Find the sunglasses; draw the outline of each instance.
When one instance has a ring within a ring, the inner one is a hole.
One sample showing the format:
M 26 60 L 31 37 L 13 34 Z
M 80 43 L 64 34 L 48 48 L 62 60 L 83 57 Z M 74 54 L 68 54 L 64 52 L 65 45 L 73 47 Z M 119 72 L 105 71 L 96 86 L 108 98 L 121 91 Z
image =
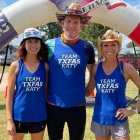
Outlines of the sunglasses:
M 103 40 L 112 39 L 116 39 L 121 38 L 121 35 L 117 32 L 113 32 L 115 33 L 104 35 L 105 36 L 100 36 L 100 39 Z
M 40 35 L 40 33 L 35 31 L 31 31 L 33 32 L 26 32 L 24 33 L 26 37 L 34 36 L 37 37 L 35 36 L 39 37 Z
M 82 11 L 78 10 L 70 9 L 66 9 L 65 14 L 71 14 L 78 15 L 82 15 Z

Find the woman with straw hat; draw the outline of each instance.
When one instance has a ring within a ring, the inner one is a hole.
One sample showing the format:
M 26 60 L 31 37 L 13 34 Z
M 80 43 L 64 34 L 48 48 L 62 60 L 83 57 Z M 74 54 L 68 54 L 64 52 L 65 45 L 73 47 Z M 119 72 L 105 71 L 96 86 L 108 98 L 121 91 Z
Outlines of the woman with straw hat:
M 57 18 L 63 29 L 63 32 L 59 38 L 52 39 L 47 41 L 47 44 L 49 48 L 49 57 L 50 75 L 49 80 L 48 103 L 48 119 L 47 123 L 49 139 L 52 140 L 58 140 L 63 139 L 63 132 L 65 121 L 68 125 L 69 133 L 71 140 L 83 140 L 84 136 L 86 117 L 86 109 L 85 104 L 86 106 L 85 95 L 85 76 L 86 66 L 90 71 L 91 65 L 95 62 L 93 46 L 87 42 L 81 39 L 79 34 L 83 25 L 84 24 L 88 24 L 90 17 L 88 16 L 83 16 L 81 8 L 79 4 L 72 3 L 66 10 L 63 14 L 56 14 Z
M 96 140 L 110 140 L 111 138 L 117 140 L 130 140 L 129 134 L 129 130 L 128 117 L 134 115 L 135 111 L 131 109 L 127 109 L 126 107 L 127 101 L 125 95 L 126 86 L 127 82 L 130 79 L 140 90 L 140 80 L 139 76 L 133 66 L 131 66 L 122 62 L 118 60 L 118 54 L 121 48 L 122 41 L 122 37 L 119 33 L 112 30 L 108 30 L 103 36 L 98 38 L 98 45 L 100 54 L 104 60 L 98 63 L 98 65 L 94 65 L 93 69 L 92 67 L 91 77 L 90 81 L 87 87 L 87 97 L 96 86 L 96 96 L 94 109 L 94 113 L 92 118 L 91 131 L 95 134 L 96 138 Z

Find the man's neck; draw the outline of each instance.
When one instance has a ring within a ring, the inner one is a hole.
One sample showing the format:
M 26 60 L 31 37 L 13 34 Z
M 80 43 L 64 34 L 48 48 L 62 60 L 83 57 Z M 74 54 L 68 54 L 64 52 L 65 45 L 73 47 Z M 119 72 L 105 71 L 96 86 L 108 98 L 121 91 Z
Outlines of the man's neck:
M 75 44 L 79 39 L 79 35 L 73 38 L 73 39 L 66 37 L 65 37 L 64 33 L 61 34 L 61 38 L 63 42 L 63 43 L 68 44 Z
M 67 37 L 64 33 L 64 38 L 67 40 L 72 40 L 79 39 L 79 35 L 75 36 L 77 37 L 71 38 Z

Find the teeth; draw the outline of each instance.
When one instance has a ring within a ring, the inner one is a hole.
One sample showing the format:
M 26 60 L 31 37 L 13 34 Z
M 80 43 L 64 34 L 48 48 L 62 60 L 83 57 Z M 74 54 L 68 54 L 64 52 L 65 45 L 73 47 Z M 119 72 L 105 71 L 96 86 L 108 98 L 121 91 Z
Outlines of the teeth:
M 36 51 L 38 49 L 32 48 L 31 49 L 32 51 Z

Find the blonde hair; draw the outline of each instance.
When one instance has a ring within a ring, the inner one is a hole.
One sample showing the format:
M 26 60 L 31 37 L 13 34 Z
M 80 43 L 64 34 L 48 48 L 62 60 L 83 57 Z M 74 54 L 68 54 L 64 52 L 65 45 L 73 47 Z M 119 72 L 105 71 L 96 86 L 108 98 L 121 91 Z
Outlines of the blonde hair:
M 109 31 L 108 29 L 102 37 L 98 37 L 97 39 L 98 47 L 99 55 L 102 59 L 103 56 L 101 51 L 101 47 L 103 42 L 107 42 L 116 41 L 120 47 L 122 44 L 122 35 L 118 32 L 110 29 Z

